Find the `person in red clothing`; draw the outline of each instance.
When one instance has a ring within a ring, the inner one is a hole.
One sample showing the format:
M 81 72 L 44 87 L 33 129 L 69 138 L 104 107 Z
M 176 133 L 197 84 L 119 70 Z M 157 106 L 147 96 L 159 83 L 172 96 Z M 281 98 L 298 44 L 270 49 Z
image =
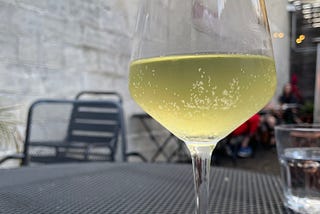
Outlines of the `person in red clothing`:
M 249 145 L 251 139 L 252 140 L 255 135 L 260 123 L 260 118 L 259 114 L 255 114 L 245 122 L 242 124 L 229 135 L 229 139 L 230 139 L 229 143 L 234 146 L 238 147 L 237 153 L 238 156 L 243 157 L 248 157 L 252 155 L 252 149 Z M 239 149 L 238 146 L 238 144 L 239 145 Z
M 298 79 L 296 74 L 293 74 L 291 77 L 291 83 L 290 81 L 291 87 L 291 93 L 296 97 L 297 101 L 299 104 L 303 104 L 304 102 L 303 96 L 302 96 L 300 91 L 298 87 Z

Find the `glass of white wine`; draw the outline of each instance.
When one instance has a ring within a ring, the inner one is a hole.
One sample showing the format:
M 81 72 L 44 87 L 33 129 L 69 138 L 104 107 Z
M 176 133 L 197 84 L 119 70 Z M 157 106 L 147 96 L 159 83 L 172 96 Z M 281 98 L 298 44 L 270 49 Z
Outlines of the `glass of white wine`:
M 151 116 L 175 135 L 186 143 L 192 157 L 196 198 L 196 214 L 208 213 L 209 195 L 209 180 L 211 153 L 218 142 L 251 116 L 260 110 L 273 96 L 276 86 L 276 75 L 270 34 L 264 0 L 142 0 L 139 12 L 130 67 L 129 84 L 130 93 L 134 100 Z

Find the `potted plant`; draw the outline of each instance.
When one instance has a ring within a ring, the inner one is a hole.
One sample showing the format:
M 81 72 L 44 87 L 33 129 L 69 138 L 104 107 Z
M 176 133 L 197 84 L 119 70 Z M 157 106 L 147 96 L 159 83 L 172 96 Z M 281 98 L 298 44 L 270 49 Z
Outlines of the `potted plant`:
M 16 140 L 15 133 L 16 126 L 18 123 L 15 117 L 14 111 L 17 110 L 17 106 L 7 106 L 3 107 L 0 107 L 0 158 L 13 153 L 18 152 L 19 152 L 19 148 L 18 144 Z

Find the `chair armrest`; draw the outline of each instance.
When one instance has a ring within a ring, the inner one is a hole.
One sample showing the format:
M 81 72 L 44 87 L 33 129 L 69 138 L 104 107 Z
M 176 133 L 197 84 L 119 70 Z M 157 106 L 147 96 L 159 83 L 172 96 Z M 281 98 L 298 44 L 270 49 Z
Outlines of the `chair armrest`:
M 25 158 L 25 155 L 21 153 L 16 154 L 10 155 L 9 155 L 1 159 L 0 160 L 0 164 L 1 164 L 6 161 L 12 159 L 18 159 L 23 160 L 21 159 Z
M 125 156 L 127 157 L 134 156 L 138 157 L 144 162 L 148 162 L 148 160 L 141 154 L 137 152 L 129 152 L 131 153 L 126 153 Z

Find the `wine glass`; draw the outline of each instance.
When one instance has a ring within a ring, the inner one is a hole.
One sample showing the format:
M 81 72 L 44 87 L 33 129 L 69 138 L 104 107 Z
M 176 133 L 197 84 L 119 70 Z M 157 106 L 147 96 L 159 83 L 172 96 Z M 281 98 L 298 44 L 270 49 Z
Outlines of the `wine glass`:
M 196 199 L 196 213 L 208 213 L 208 207 L 209 177 L 211 154 L 217 143 L 250 117 L 257 112 L 270 100 L 274 93 L 276 85 L 276 75 L 273 57 L 272 46 L 264 0 L 143 0 L 140 7 L 134 40 L 129 79 L 129 88 L 132 97 L 144 110 L 176 136 L 185 142 L 191 154 L 192 158 Z

